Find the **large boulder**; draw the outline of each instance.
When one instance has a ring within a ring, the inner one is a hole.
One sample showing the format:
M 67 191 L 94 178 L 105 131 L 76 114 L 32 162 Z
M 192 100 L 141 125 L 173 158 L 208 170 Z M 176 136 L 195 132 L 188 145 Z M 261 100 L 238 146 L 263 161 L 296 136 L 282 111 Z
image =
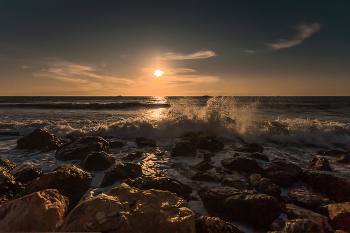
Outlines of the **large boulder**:
M 196 214 L 196 233 L 224 233 L 222 232 L 229 233 L 244 233 L 240 228 L 233 224 L 229 222 L 224 221 L 217 217 L 208 217 L 200 214 Z
M 186 201 L 174 194 L 168 191 L 156 190 L 141 190 L 129 186 L 123 183 L 109 192 L 95 196 L 83 202 L 74 209 L 65 219 L 61 225 L 56 231 L 67 232 L 147 232 L 158 232 L 179 233 L 177 232 L 191 233 L 195 233 L 195 218 L 194 214 L 190 209 Z
M 250 158 L 257 159 L 269 162 L 270 160 L 267 155 L 257 152 L 253 153 L 247 156 Z
M 328 159 L 324 157 L 319 156 L 315 156 L 311 158 L 308 165 L 308 168 L 312 170 L 317 170 L 332 171 L 332 170 L 329 163 Z
M 63 220 L 67 211 L 68 205 L 68 198 L 62 195 L 56 189 L 45 189 L 20 198 L 8 202 L 0 206 L 0 232 L 46 232 L 53 231 Z
M 131 163 L 119 164 L 115 165 L 114 168 L 113 168 L 106 173 L 102 181 L 101 182 L 101 187 L 104 187 L 112 185 L 116 182 L 115 181 L 131 178 L 131 179 L 136 178 L 142 175 L 142 169 L 140 164 L 138 164 L 130 162 Z
M 288 217 L 289 220 L 294 219 L 308 219 L 316 223 L 322 227 L 326 232 L 332 232 L 334 231 L 331 225 L 329 224 L 328 219 L 326 216 L 319 214 L 303 208 L 297 206 L 292 204 L 286 204 L 286 213 Z
M 249 178 L 249 180 L 252 185 L 259 193 L 266 194 L 270 196 L 279 197 L 281 193 L 281 189 L 278 185 L 274 184 L 271 180 L 266 178 L 262 178 L 260 174 L 252 174 Z
M 56 158 L 65 161 L 78 159 L 79 160 L 85 160 L 88 154 L 92 152 L 108 152 L 109 146 L 108 142 L 104 139 L 102 137 L 96 136 L 85 136 L 87 137 L 82 137 L 65 144 L 58 148 L 55 155 Z
M 350 201 L 350 182 L 348 178 L 339 173 L 324 171 L 304 171 L 302 176 L 302 180 L 309 185 L 314 189 L 319 192 L 326 195 L 331 199 L 337 202 L 343 202 Z
M 89 154 L 84 161 L 84 164 L 83 169 L 89 171 L 101 171 L 105 170 L 115 163 L 115 158 L 103 151 L 104 152 L 94 152 Z
M 48 173 L 43 174 L 41 177 L 37 178 L 27 185 L 23 191 L 18 194 L 15 198 L 19 198 L 32 193 L 37 192 L 41 190 L 48 189 L 56 189 L 63 195 L 69 198 L 69 206 L 68 211 L 75 207 L 76 205 L 89 188 L 92 180 L 91 174 L 76 167 L 77 166 L 64 164 L 53 171 Z
M 217 182 L 217 183 L 221 182 L 224 178 L 225 176 L 221 174 L 209 172 L 205 172 L 205 171 L 203 172 L 199 172 L 194 175 L 191 179 L 192 180 L 200 181 L 213 182 Z
M 222 160 L 221 163 L 224 168 L 235 171 L 242 172 L 250 173 L 251 174 L 256 173 L 260 174 L 264 171 L 263 170 L 262 168 L 256 160 L 250 158 L 239 156 L 231 158 Z
M 328 211 L 329 217 L 330 220 L 335 229 L 343 230 L 349 232 L 350 232 L 350 202 L 346 202 L 344 203 L 340 203 L 327 205 L 326 207 Z
M 132 180 L 133 179 L 126 179 L 121 182 L 125 183 L 132 187 L 135 187 L 142 190 L 153 189 L 162 190 L 166 190 L 176 194 L 180 197 L 188 201 L 190 200 L 190 194 L 192 193 L 192 189 L 189 185 L 184 184 L 177 180 L 172 178 L 164 177 L 147 176 L 143 176 Z
M 299 166 L 295 164 L 282 159 L 279 159 L 271 161 L 264 166 L 264 170 L 266 177 L 270 179 L 274 183 L 282 187 L 290 187 L 297 181 L 301 179 L 302 171 L 302 170 Z
M 203 139 L 198 142 L 197 148 L 200 149 L 208 150 L 213 151 L 218 151 L 223 149 L 224 148 L 224 144 L 221 140 L 214 138 L 212 139 Z
M 11 172 L 14 177 L 16 180 L 17 181 L 23 184 L 26 184 L 35 179 L 41 176 L 42 176 L 43 172 L 42 170 L 34 167 L 18 167 L 18 169 L 16 168 Z
M 109 148 L 113 149 L 116 148 L 120 148 L 125 146 L 125 144 L 121 141 L 117 139 L 112 140 L 108 141 L 109 145 Z
M 287 221 L 283 230 L 281 233 L 325 233 L 325 232 L 321 226 L 311 220 L 307 219 L 295 219 Z
M 233 187 L 235 188 L 243 190 L 247 190 L 252 189 L 252 187 L 248 180 L 245 176 L 238 174 L 234 174 L 227 177 L 221 182 L 222 187 L 223 186 Z
M 187 157 L 196 157 L 197 152 L 196 147 L 191 144 L 192 143 L 186 142 L 178 142 L 173 149 L 172 153 L 171 154 L 172 157 L 184 156 Z
M 150 139 L 148 139 L 144 137 L 138 137 L 137 139 L 136 137 L 136 142 L 139 147 L 157 147 L 156 142 Z
M 1 167 L 0 168 L 0 198 L 1 196 L 0 204 L 7 201 L 7 200 L 11 198 L 15 195 L 22 191 L 23 187 L 21 183 L 16 181 L 16 179 L 6 170 Z
M 244 152 L 254 153 L 256 152 L 263 153 L 264 148 L 261 146 L 255 143 L 250 143 L 252 144 L 247 144 L 241 147 L 236 148 L 234 149 L 235 151 Z
M 26 149 L 33 150 L 31 149 L 44 150 L 42 149 L 54 150 L 64 143 L 61 138 L 58 137 L 48 132 L 41 129 L 36 129 L 31 133 L 27 134 L 21 138 L 17 140 L 17 148 L 20 149 Z
M 18 165 L 16 163 L 9 160 L 8 159 L 0 158 L 0 167 L 1 167 L 8 172 L 9 172 Z

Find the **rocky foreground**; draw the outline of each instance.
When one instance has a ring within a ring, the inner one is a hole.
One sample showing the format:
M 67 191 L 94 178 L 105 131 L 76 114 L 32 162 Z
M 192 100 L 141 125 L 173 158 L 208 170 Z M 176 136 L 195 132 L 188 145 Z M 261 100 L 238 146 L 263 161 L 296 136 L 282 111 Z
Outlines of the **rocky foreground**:
M 116 164 L 115 158 L 108 154 L 109 148 L 123 147 L 124 143 L 115 139 L 107 141 L 100 137 L 76 137 L 70 134 L 64 140 L 43 130 L 38 129 L 18 140 L 18 149 L 47 151 L 56 150 L 55 157 L 61 161 L 82 160 L 82 169 L 70 164 L 65 164 L 49 172 L 43 173 L 40 169 L 25 167 L 16 170 L 17 164 L 6 159 L 0 158 L 0 232 L 14 231 L 21 232 L 35 231 L 90 232 L 194 232 L 202 233 L 217 232 L 243 232 L 240 228 L 229 222 L 238 222 L 264 232 L 350 232 L 350 182 L 348 178 L 332 169 L 328 160 L 329 156 L 335 156 L 338 163 L 349 163 L 349 152 L 337 150 L 321 150 L 310 161 L 307 169 L 303 169 L 294 163 L 280 159 L 270 160 L 263 152 L 264 148 L 256 144 L 250 144 L 234 149 L 238 152 L 248 152 L 249 156 L 242 156 L 237 152 L 230 158 L 221 160 L 221 166 L 215 167 L 211 161 L 216 152 L 224 149 L 225 143 L 213 135 L 205 133 L 188 133 L 173 148 L 172 157 L 184 156 L 197 157 L 197 149 L 210 151 L 203 156 L 203 161 L 190 168 L 196 173 L 190 178 L 195 181 L 205 181 L 221 183 L 219 187 L 206 186 L 198 189 L 198 195 L 211 217 L 195 213 L 191 209 L 187 202 L 196 198 L 192 195 L 193 188 L 165 175 L 144 176 L 141 165 L 132 161 L 145 156 L 143 152 L 130 153 L 124 157 L 125 162 Z M 89 188 L 92 180 L 91 171 L 103 171 L 109 168 L 99 186 L 104 187 L 112 185 L 118 180 L 121 184 L 109 191 L 81 201 L 83 196 Z M 135 141 L 139 147 L 157 147 L 156 142 L 146 138 L 139 138 Z M 306 185 L 290 190 L 287 196 L 281 196 L 281 188 L 291 188 L 298 181 Z M 160 151 L 156 156 L 165 156 Z M 267 161 L 264 166 L 258 161 Z

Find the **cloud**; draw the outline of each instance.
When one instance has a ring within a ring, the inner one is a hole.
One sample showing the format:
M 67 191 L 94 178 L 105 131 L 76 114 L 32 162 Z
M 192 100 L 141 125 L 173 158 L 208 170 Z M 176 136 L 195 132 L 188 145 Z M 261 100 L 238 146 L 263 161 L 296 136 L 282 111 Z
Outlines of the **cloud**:
M 203 59 L 212 57 L 216 56 L 215 52 L 211 51 L 201 51 L 194 53 L 190 54 L 186 54 L 172 53 L 170 52 L 162 55 L 159 59 L 164 60 L 181 60 L 198 59 Z
M 306 39 L 310 37 L 319 30 L 320 30 L 321 26 L 319 23 L 314 23 L 312 24 L 301 24 L 295 27 L 295 29 L 299 31 L 298 32 L 295 36 L 293 40 L 279 39 L 277 43 L 267 44 L 265 45 L 267 45 L 269 49 L 276 50 L 286 48 L 293 47 L 300 44 Z
M 33 67 L 24 65 L 23 67 L 22 65 L 22 69 L 28 69 Z
M 258 52 L 259 51 L 253 50 L 245 50 L 244 52 L 251 54 L 254 54 Z

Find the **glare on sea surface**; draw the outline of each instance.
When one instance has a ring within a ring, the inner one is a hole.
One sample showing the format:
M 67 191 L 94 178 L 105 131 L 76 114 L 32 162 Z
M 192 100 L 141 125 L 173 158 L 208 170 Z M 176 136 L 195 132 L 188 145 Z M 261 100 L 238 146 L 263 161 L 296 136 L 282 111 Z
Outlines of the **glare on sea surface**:
M 164 75 L 164 72 L 160 70 L 156 70 L 154 73 L 155 76 L 160 77 L 163 73 Z

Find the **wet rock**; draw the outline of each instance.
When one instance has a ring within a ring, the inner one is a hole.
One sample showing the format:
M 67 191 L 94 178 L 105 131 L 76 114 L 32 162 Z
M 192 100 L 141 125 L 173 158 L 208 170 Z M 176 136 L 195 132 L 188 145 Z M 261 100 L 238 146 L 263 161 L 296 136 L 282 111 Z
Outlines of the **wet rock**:
M 286 213 L 288 217 L 288 219 L 307 219 L 312 221 L 316 223 L 320 226 L 327 232 L 334 232 L 334 231 L 331 225 L 329 224 L 328 219 L 326 216 L 319 214 L 303 208 L 297 206 L 292 204 L 287 204 L 286 207 Z
M 282 187 L 290 187 L 297 181 L 301 179 L 302 170 L 299 166 L 295 164 L 282 159 L 278 159 L 270 162 L 265 165 L 264 168 L 265 175 L 274 183 Z
M 204 153 L 203 155 L 203 159 L 208 162 L 211 162 L 213 160 L 211 158 L 215 156 L 217 156 L 213 153 Z
M 20 198 L 8 202 L 0 206 L 0 228 L 2 232 L 40 232 L 44 231 L 46 232 L 53 231 L 62 221 L 67 211 L 68 202 L 68 198 L 62 195 L 56 189 L 45 189 Z
M 348 154 L 349 152 L 341 150 L 325 150 L 323 154 L 323 155 L 328 156 L 335 156 L 337 157 L 341 155 Z
M 108 141 L 109 145 L 109 149 L 110 147 L 111 149 L 124 147 L 125 145 L 123 142 L 117 139 L 113 139 L 115 140 Z
M 341 163 L 350 163 L 350 154 L 347 154 L 340 157 L 341 158 L 336 159 L 336 162 Z
M 307 219 L 294 219 L 286 222 L 286 224 L 282 232 L 283 233 L 325 233 L 325 232 L 321 226 L 311 220 Z
M 281 193 L 281 189 L 278 185 L 274 184 L 271 180 L 266 178 L 262 178 L 260 174 L 252 174 L 249 178 L 249 180 L 252 185 L 259 193 L 266 194 L 270 196 L 279 197 Z
M 192 170 L 190 170 L 188 165 L 184 163 L 173 163 L 172 165 L 171 163 L 171 168 L 173 168 L 175 170 L 181 175 L 189 179 L 190 179 L 194 176 L 195 172 Z
M 200 214 L 196 214 L 196 225 L 195 223 L 196 229 L 196 233 L 223 233 L 221 232 L 230 233 L 243 233 L 243 231 L 235 225 L 229 222 L 224 221 L 217 217 L 208 217 Z
M 190 165 L 189 167 L 197 171 L 206 171 L 211 169 L 215 167 L 215 166 L 204 160 L 203 161 L 199 163 L 196 165 Z
M 259 174 L 263 172 L 263 170 L 262 168 L 257 161 L 253 159 L 240 156 L 232 158 L 222 160 L 221 163 L 224 168 L 235 171 L 242 172 L 251 173 L 249 174 L 255 173 L 259 173 Z
M 213 151 L 218 151 L 223 149 L 224 148 L 224 144 L 221 140 L 214 138 L 212 139 L 203 139 L 198 142 L 197 148 L 200 149 L 208 150 Z
M 191 179 L 192 180 L 200 181 L 213 182 L 219 183 L 220 182 L 224 179 L 225 176 L 224 175 L 210 172 L 199 172 L 195 174 Z
M 80 169 L 73 165 L 64 164 L 53 171 L 43 174 L 41 177 L 37 178 L 27 185 L 24 190 L 13 198 L 19 198 L 41 190 L 48 189 L 56 189 L 64 196 L 68 197 L 69 201 L 69 206 L 68 211 L 75 207 L 76 205 L 89 188 L 92 180 L 91 174 L 87 172 Z
M 252 189 L 252 187 L 249 183 L 247 178 L 245 176 L 238 174 L 232 174 L 234 175 L 230 175 L 230 177 L 225 178 L 221 183 L 222 186 L 234 187 L 235 188 L 243 190 L 247 190 Z
M 89 154 L 93 152 L 108 152 L 108 150 L 109 146 L 107 141 L 101 137 L 95 136 L 85 136 L 87 137 L 82 137 L 70 142 L 63 145 L 59 148 L 57 150 L 55 156 L 58 159 L 66 161 L 71 160 L 79 159 L 80 160 L 85 160 L 88 154 Z
M 234 149 L 235 151 L 244 152 L 254 153 L 256 152 L 263 153 L 263 147 L 255 143 L 250 143 L 252 144 L 247 144 L 241 147 L 236 148 Z
M 0 167 L 1 167 L 8 172 L 9 172 L 18 165 L 16 163 L 9 160 L 8 159 L 0 158 Z
M 108 171 L 101 182 L 101 187 L 105 187 L 108 186 L 113 185 L 115 181 L 131 178 L 131 179 L 136 178 L 142 175 L 142 169 L 140 164 L 138 164 L 130 162 L 130 163 L 121 164 L 115 165 L 115 167 Z
M 135 179 L 134 180 L 130 179 L 126 179 L 121 182 L 125 183 L 132 187 L 134 187 L 143 190 L 151 189 L 164 190 L 171 191 L 169 192 L 175 193 L 180 197 L 188 201 L 190 200 L 190 194 L 192 193 L 192 189 L 190 186 L 186 185 L 175 179 L 166 177 L 142 176 Z
M 321 193 L 327 195 L 331 199 L 337 202 L 343 202 L 350 201 L 350 185 L 349 178 L 345 177 L 340 173 L 336 173 L 327 171 L 304 171 L 302 176 L 302 180 L 309 185 L 315 190 Z
M 134 161 L 132 160 L 143 158 L 141 157 L 145 156 L 145 153 L 141 151 L 136 151 L 138 152 L 134 152 L 129 154 L 125 157 L 124 156 L 123 160 L 127 160 Z
M 61 225 L 56 231 L 67 232 L 163 232 L 175 233 L 176 232 L 184 232 L 195 233 L 195 218 L 194 214 L 190 209 L 186 201 L 176 195 L 168 191 L 156 190 L 140 190 L 129 186 L 123 183 L 118 186 L 107 193 L 101 194 L 86 200 L 76 207 L 65 219 Z
M 148 139 L 144 137 L 138 137 L 137 139 L 136 137 L 136 142 L 139 147 L 157 147 L 156 142 L 150 139 Z
M 340 203 L 327 205 L 326 207 L 328 211 L 329 217 L 330 220 L 335 229 L 343 230 L 349 232 L 350 232 L 350 202 L 346 202 L 344 203 Z
M 1 167 L 0 168 L 0 192 L 1 202 L 3 203 L 7 201 L 15 195 L 22 191 L 23 187 L 21 183 L 16 181 L 14 177 L 6 170 Z
M 41 129 L 35 129 L 33 132 L 26 135 L 19 139 L 18 139 L 16 148 L 21 149 L 27 149 L 31 150 L 34 149 L 41 150 L 45 149 L 54 150 L 58 148 L 59 146 L 63 144 L 63 141 L 58 137 L 48 132 Z
M 115 158 L 105 152 L 93 152 L 88 155 L 84 161 L 84 164 L 83 169 L 89 171 L 101 171 L 105 170 L 115 163 Z
M 270 161 L 268 157 L 265 155 L 258 152 L 254 152 L 256 153 L 252 153 L 252 154 L 247 156 L 247 157 L 255 159 L 257 159 L 269 162 Z
M 16 180 L 17 181 L 23 184 L 26 184 L 39 177 L 42 176 L 43 172 L 42 170 L 34 167 L 22 167 L 18 169 L 14 169 L 16 170 L 12 172 L 12 174 Z
M 319 209 L 325 205 L 332 204 L 335 202 L 331 200 L 326 197 L 321 195 L 314 192 L 309 188 L 308 188 L 304 186 L 292 190 L 288 192 L 288 195 L 291 199 L 295 205 L 312 210 L 318 212 Z
M 196 157 L 197 152 L 196 147 L 191 144 L 192 143 L 186 142 L 178 142 L 173 149 L 172 153 L 171 154 L 172 157 L 182 156 L 189 157 Z
M 155 156 L 160 156 L 158 157 L 162 156 L 162 157 L 166 155 L 164 152 L 160 151 L 159 151 L 155 153 Z
M 313 170 L 317 170 L 332 171 L 331 167 L 330 167 L 328 159 L 320 156 L 314 156 L 314 157 L 310 159 L 308 166 L 309 169 Z

